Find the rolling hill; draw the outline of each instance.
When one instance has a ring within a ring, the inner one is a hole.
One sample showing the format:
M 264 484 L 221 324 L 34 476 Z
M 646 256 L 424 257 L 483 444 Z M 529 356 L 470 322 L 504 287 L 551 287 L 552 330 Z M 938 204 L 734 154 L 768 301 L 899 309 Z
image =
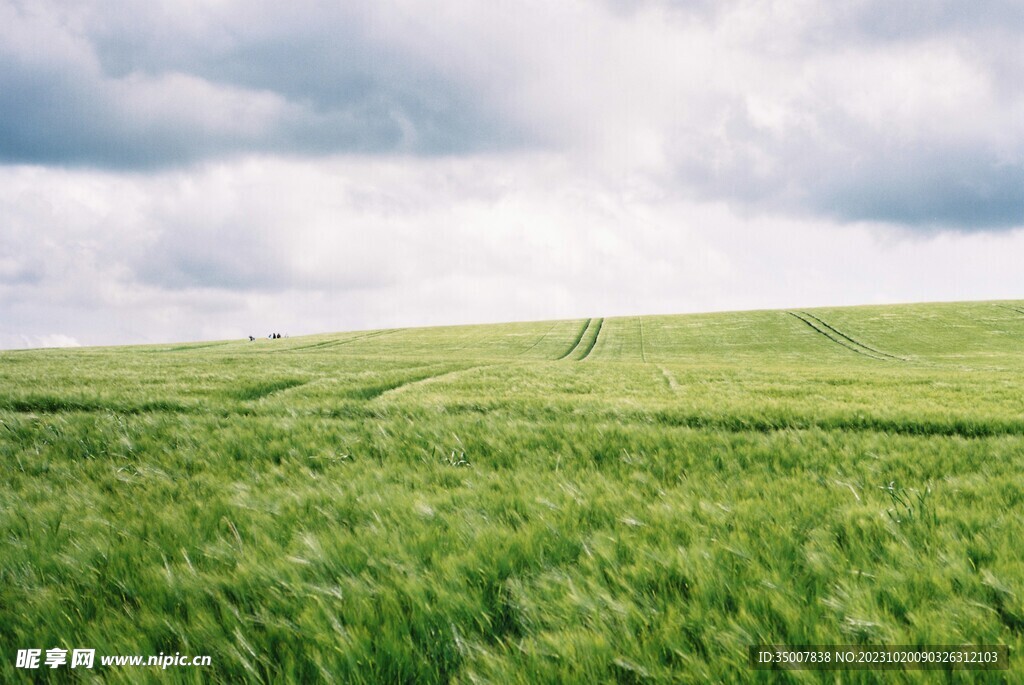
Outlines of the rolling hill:
M 777 675 L 748 667 L 747 648 L 755 644 L 1004 644 L 1015 659 L 1024 643 L 1024 302 L 980 302 L 612 318 L 353 332 L 270 340 L 0 353 L 0 640 L 10 654 L 22 648 L 94 648 L 98 654 L 209 654 L 208 667 L 97 667 L 105 681 L 241 682 L 776 682 Z M 933 682 L 935 673 L 858 671 L 844 674 L 844 682 Z M 956 672 L 949 682 L 1010 682 L 1018 668 L 1008 671 Z M 22 677 L 12 657 L 0 664 L 0 680 Z

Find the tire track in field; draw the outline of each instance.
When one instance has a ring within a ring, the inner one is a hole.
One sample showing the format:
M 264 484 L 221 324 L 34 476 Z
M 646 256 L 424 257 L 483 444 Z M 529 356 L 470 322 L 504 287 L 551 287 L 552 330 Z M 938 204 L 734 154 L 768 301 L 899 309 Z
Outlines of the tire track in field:
M 902 357 L 885 352 L 861 342 L 842 332 L 816 316 L 807 312 L 802 312 L 805 316 L 809 317 L 834 333 L 845 339 L 851 343 L 867 350 L 875 354 L 895 360 L 900 361 L 907 361 L 907 359 Z
M 1019 314 L 1024 315 L 1024 310 L 1013 306 L 998 304 L 996 306 L 1015 312 Z
M 576 350 L 590 326 L 593 319 L 588 318 L 585 322 L 578 335 L 568 350 L 562 355 L 557 358 L 557 360 L 562 360 L 566 358 Z
M 418 378 L 405 381 L 391 387 L 385 389 L 373 396 L 365 398 L 368 400 L 375 400 L 393 396 L 398 393 L 403 392 L 412 387 L 433 383 L 441 379 L 449 378 L 483 368 L 488 368 L 500 365 L 498 364 L 489 364 L 485 365 L 477 365 L 438 373 Z
M 793 312 L 786 312 L 790 315 L 799 320 L 816 332 L 837 344 L 855 353 L 880 361 L 886 361 L 886 357 L 877 356 L 866 349 L 856 346 L 843 337 L 838 337 L 829 331 L 829 329 L 815 324 L 811 319 Z
M 178 352 L 196 350 L 222 346 L 226 345 L 234 341 L 223 341 L 219 342 L 192 345 L 188 344 L 159 350 L 154 350 L 154 352 Z
M 390 334 L 399 332 L 405 329 L 391 329 L 383 331 L 377 331 L 339 340 L 331 340 L 298 347 L 276 350 L 272 350 L 272 352 L 294 352 L 315 349 L 321 349 L 341 346 L 356 341 Z
M 340 392 L 341 396 L 350 399 L 373 399 L 389 389 L 397 386 L 395 382 L 383 383 L 360 386 L 348 386 L 342 385 Z M 321 376 L 294 387 L 280 390 L 274 392 L 275 397 L 299 388 L 307 390 L 314 387 L 324 387 L 353 382 L 360 380 L 360 374 L 350 375 L 338 376 Z M 437 367 L 437 363 L 423 364 L 403 367 L 403 371 L 410 372 Z M 423 376 L 418 376 L 414 378 L 401 380 L 398 384 L 415 381 Z
M 268 350 L 271 352 L 293 352 L 314 349 L 333 346 L 343 342 L 342 340 L 329 340 L 320 342 L 282 350 Z
M 640 336 L 640 344 L 642 361 L 645 363 L 648 361 L 646 357 L 643 317 L 637 317 L 638 322 L 639 326 Z
M 280 379 L 255 384 L 238 388 L 233 393 L 235 399 L 243 401 L 253 401 L 262 400 L 268 397 L 296 388 L 305 386 L 312 381 L 301 379 Z
M 516 354 L 516 356 L 520 356 L 530 351 L 539 345 L 557 325 L 559 323 L 557 322 L 552 323 L 551 327 L 531 345 L 527 348 Z
M 603 318 L 597 318 L 596 330 L 593 337 L 585 351 L 579 359 L 580 362 L 586 360 L 595 348 L 598 342 L 603 326 Z
M 677 393 L 679 389 L 679 386 L 678 382 L 672 373 L 664 366 L 657 367 L 660 369 L 667 383 L 669 388 L 673 393 Z

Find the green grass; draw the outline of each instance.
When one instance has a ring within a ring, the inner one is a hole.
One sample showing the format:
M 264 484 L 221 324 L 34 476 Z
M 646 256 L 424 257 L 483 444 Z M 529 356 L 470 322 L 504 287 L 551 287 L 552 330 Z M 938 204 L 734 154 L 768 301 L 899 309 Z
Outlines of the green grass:
M 68 681 L 73 672 L 17 672 L 13 655 L 18 648 L 93 647 L 100 654 L 210 654 L 211 669 L 97 669 L 86 673 L 117 682 L 837 682 L 1020 682 L 1024 594 L 1024 302 L 1000 302 L 636 317 L 332 334 L 291 339 L 0 353 L 0 681 Z M 746 647 L 756 643 L 1007 644 L 1014 664 L 1010 672 L 754 672 L 746 666 Z

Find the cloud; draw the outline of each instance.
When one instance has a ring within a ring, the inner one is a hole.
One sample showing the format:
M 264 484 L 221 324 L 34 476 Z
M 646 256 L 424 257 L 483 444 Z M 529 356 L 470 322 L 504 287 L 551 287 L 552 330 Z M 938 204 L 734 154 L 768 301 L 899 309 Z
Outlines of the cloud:
M 1019 253 L 1024 213 L 1024 58 L 1018 48 L 1024 23 L 1017 3 L 991 0 L 964 10 L 959 3 L 684 1 L 465 2 L 273 3 L 268 1 L 150 2 L 0 2 L 0 335 L 3 346 L 60 332 L 86 343 L 236 336 L 275 329 L 296 333 L 360 327 L 817 303 L 1011 296 L 1023 285 L 1006 256 Z M 958 281 L 928 271 L 935 265 L 964 274 Z
M 871 220 L 916 227 L 955 227 L 961 230 L 975 230 L 1024 226 L 1024 165 L 1001 161 L 997 154 L 971 149 L 958 150 L 951 147 L 936 151 L 927 150 L 895 151 L 855 166 L 844 176 L 826 177 L 817 185 L 814 209 L 847 220 Z
M 885 41 L 904 41 L 910 38 L 939 35 L 961 35 L 978 32 L 1001 31 L 1019 31 L 1024 29 L 1024 8 L 1013 0 L 983 0 L 966 5 L 955 0 L 913 0 L 897 3 L 886 2 L 882 0 L 860 0 L 838 8 L 829 22 L 836 33 L 855 34 L 864 38 Z
M 37 346 L 56 332 L 90 344 L 233 338 L 278 331 L 294 335 L 382 327 L 896 301 L 1013 297 L 1024 285 L 1015 261 L 1024 247 L 1024 231 L 977 235 L 943 232 L 921 237 L 893 232 L 893 224 L 845 226 L 815 218 L 743 214 L 722 203 L 668 196 L 655 184 L 606 178 L 599 170 L 585 174 L 558 154 L 502 154 L 468 158 L 382 159 L 372 156 L 287 161 L 265 156 L 146 174 L 20 167 L 0 168 L 0 212 L 12 229 L 1 234 L 4 273 L 34 272 L 33 278 L 0 278 L 0 347 Z
M 81 345 L 74 337 L 61 334 L 46 334 L 38 337 L 35 341 L 29 340 L 29 346 L 47 348 L 57 348 L 80 347 Z
M 920 230 L 1004 230 L 1024 224 L 1024 101 L 1012 75 L 1024 75 L 1024 65 L 1010 61 L 1024 26 L 1012 3 L 987 3 L 968 21 L 956 3 L 941 3 L 925 11 L 926 25 L 909 29 L 910 14 L 869 1 L 841 7 L 833 3 L 675 2 L 653 0 L 625 10 L 614 3 L 561 3 L 519 12 L 473 5 L 457 15 L 441 12 L 428 30 L 401 40 L 421 55 L 444 43 L 442 70 L 458 74 L 548 148 L 610 178 L 647 177 L 672 196 L 729 202 L 744 211 L 820 217 L 843 222 L 893 223 Z M 493 83 L 503 83 L 506 92 L 495 92 Z
M 43 2 L 27 6 L 9 3 L 0 6 L 0 158 L 10 163 L 68 164 L 109 168 L 159 168 L 230 155 L 257 152 L 327 155 L 341 151 L 440 154 L 499 148 L 520 141 L 521 132 L 467 88 L 456 73 L 442 73 L 426 60 L 374 35 L 377 20 L 367 12 L 328 10 L 314 3 L 306 8 L 268 3 L 221 3 L 218 8 L 86 2 L 80 6 Z
M 747 210 L 826 217 L 844 222 L 887 222 L 921 230 L 1003 230 L 1024 225 L 1024 98 L 1003 82 L 989 52 L 980 48 L 983 38 L 1005 48 L 1017 41 L 1019 34 L 989 36 L 968 24 L 960 28 L 953 19 L 899 40 L 877 36 L 843 22 L 840 33 L 837 14 L 817 7 L 796 20 L 779 22 L 770 10 L 734 3 L 713 21 L 726 40 L 737 40 L 744 25 L 763 41 L 742 40 L 737 47 L 714 43 L 723 52 L 716 60 L 708 54 L 708 89 L 697 112 L 700 118 L 680 116 L 666 137 L 672 183 L 680 194 L 727 201 Z
M 0 212 L 25 229 L 4 234 L 4 252 L 13 255 L 12 272 L 23 263 L 42 263 L 44 270 L 37 280 L 0 282 L 0 317 L 8 333 L 39 337 L 58 325 L 87 344 L 240 336 L 276 329 L 294 334 L 383 326 L 533 319 L 637 307 L 668 307 L 678 291 L 666 284 L 713 282 L 700 239 L 603 186 L 600 179 L 580 177 L 558 157 L 532 154 L 511 158 L 501 155 L 468 159 L 383 160 L 371 157 L 305 161 L 261 157 L 130 177 L 119 173 L 27 167 L 0 169 Z M 0 343 L 21 346 L 21 338 L 4 338 Z M 27 228 L 44 226 L 45 240 Z M 659 235 L 671 227 L 673 237 Z

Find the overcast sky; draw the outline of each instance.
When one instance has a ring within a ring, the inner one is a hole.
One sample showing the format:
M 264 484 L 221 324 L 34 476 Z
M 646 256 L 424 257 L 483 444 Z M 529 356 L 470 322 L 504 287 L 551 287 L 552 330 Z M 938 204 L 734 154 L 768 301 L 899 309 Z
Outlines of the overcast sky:
M 277 2 L 258 0 L 78 0 L 0 0 L 0 348 L 162 342 L 419 325 L 822 305 L 1024 297 L 1024 5 L 1016 0 L 802 1 L 624 0 Z

